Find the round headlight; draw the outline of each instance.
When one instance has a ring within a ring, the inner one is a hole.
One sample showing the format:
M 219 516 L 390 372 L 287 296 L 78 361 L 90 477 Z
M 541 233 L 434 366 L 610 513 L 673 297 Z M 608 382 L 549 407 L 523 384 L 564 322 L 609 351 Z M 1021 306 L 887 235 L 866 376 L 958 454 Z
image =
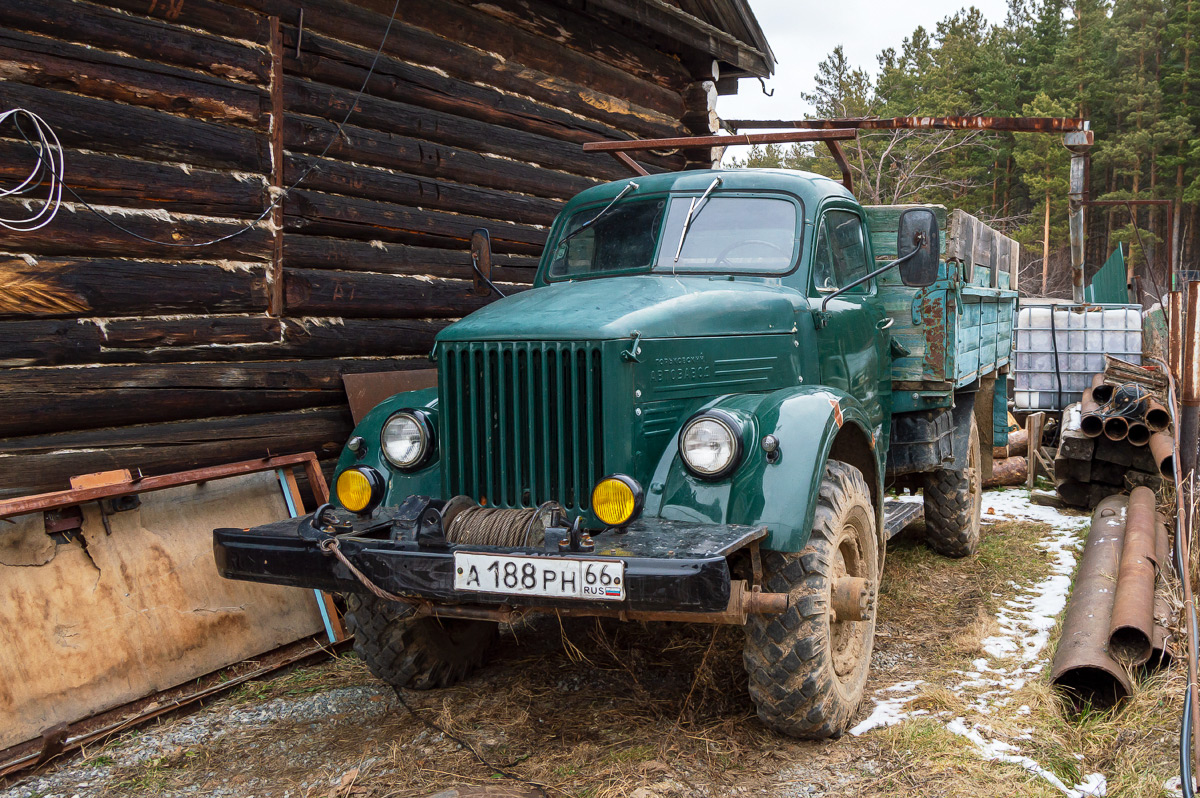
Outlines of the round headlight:
M 420 411 L 403 410 L 390 417 L 381 429 L 381 448 L 388 461 L 402 469 L 412 469 L 422 464 L 433 451 L 433 431 L 426 414 Z
M 720 478 L 731 472 L 737 465 L 741 457 L 742 445 L 740 426 L 732 416 L 716 411 L 710 411 L 692 418 L 686 423 L 680 435 L 679 442 L 680 454 L 686 466 L 696 475 L 705 478 Z
M 640 513 L 644 499 L 644 493 L 636 481 L 629 477 L 621 474 L 614 474 L 599 481 L 592 491 L 592 508 L 598 519 L 609 527 L 622 527 L 630 523 Z
M 363 467 L 355 467 L 342 472 L 336 479 L 335 488 L 338 501 L 347 509 L 356 513 L 366 513 L 375 507 L 383 497 L 385 482 L 381 474 L 374 469 Z

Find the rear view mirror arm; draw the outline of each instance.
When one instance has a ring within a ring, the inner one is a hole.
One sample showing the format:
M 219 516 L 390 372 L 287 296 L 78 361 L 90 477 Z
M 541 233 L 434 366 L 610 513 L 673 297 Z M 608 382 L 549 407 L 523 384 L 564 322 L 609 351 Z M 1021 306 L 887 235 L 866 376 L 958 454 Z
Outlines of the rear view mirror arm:
M 829 301 L 854 288 L 880 275 L 902 263 L 907 261 L 920 252 L 920 245 L 909 253 L 895 260 L 889 262 L 878 269 L 863 276 L 840 288 L 824 297 L 820 309 L 820 313 L 824 314 Z

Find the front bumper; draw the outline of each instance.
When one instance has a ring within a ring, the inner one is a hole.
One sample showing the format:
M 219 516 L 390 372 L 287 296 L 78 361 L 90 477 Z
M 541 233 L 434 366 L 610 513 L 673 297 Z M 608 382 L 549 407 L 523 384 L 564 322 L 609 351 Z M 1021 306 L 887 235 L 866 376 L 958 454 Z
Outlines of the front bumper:
M 442 604 L 505 605 L 515 607 L 590 608 L 638 612 L 711 613 L 726 611 L 735 592 L 727 556 L 766 537 L 766 527 L 703 524 L 641 518 L 622 533 L 606 533 L 596 537 L 594 553 L 552 553 L 536 548 L 501 548 L 452 544 L 424 548 L 414 540 L 396 539 L 381 532 L 389 527 L 387 516 L 395 508 L 381 508 L 369 519 L 348 518 L 352 528 L 338 536 L 340 552 L 373 582 L 388 592 Z M 367 592 L 366 588 L 341 562 L 321 550 L 317 541 L 302 534 L 311 515 L 247 529 L 214 529 L 214 550 L 218 571 L 227 578 L 319 589 L 334 592 Z M 455 551 L 468 551 L 583 560 L 622 560 L 625 565 L 625 600 L 617 601 L 522 596 L 455 590 Z

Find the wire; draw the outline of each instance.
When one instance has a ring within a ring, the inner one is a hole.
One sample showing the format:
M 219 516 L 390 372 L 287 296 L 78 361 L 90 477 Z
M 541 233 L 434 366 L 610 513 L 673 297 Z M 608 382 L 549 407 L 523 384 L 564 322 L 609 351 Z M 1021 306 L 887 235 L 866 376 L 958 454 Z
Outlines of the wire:
M 63 158 L 62 149 L 56 134 L 40 116 L 22 107 L 0 113 L 0 125 L 11 120 L 27 143 L 38 152 L 38 160 L 26 177 L 13 188 L 0 190 L 0 198 L 19 197 L 28 195 L 41 188 L 48 178 L 48 191 L 38 210 L 22 218 L 0 217 L 0 227 L 19 232 L 31 232 L 43 228 L 54 219 L 61 205 Z M 27 116 L 33 125 L 38 143 L 31 142 L 20 126 L 21 115 Z
M 29 178 L 15 189 L 0 193 L 0 198 L 7 196 L 26 185 L 33 176 L 48 168 L 50 172 L 51 192 L 54 197 L 54 206 L 48 217 L 34 227 L 11 227 L 5 219 L 0 218 L 0 224 L 15 230 L 30 231 L 44 227 L 53 218 L 61 201 L 61 193 L 63 188 L 83 206 L 113 227 L 129 236 L 156 245 L 179 248 L 200 248 L 214 245 L 247 233 L 254 229 L 282 202 L 284 198 L 314 171 L 319 168 L 316 162 L 324 157 L 339 138 L 363 95 L 373 74 L 391 31 L 401 0 L 396 0 L 382 38 L 363 81 L 345 115 L 318 156 L 293 183 L 278 193 L 264 211 L 243 227 L 229 234 L 203 242 L 183 243 L 149 238 L 122 226 L 92 206 L 65 182 L 64 161 L 62 149 L 57 137 L 40 116 L 24 109 L 16 109 L 0 114 L 0 123 L 12 117 L 19 133 L 26 143 L 37 150 L 38 162 Z M 34 144 L 21 127 L 18 116 L 21 112 L 34 120 L 42 145 Z M 59 156 L 46 158 L 43 153 L 49 149 L 42 132 L 43 126 L 53 140 Z M 41 211 L 32 221 L 36 221 L 45 210 Z M 273 120 L 273 124 L 282 124 L 282 120 Z

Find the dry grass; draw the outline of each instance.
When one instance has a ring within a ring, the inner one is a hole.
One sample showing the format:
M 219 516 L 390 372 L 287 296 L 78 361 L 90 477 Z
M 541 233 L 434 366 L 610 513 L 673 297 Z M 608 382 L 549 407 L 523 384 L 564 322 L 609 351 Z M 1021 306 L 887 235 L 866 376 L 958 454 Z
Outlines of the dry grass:
M 1036 544 L 1045 530 L 1034 524 L 1008 523 L 989 527 L 978 556 L 953 562 L 931 554 L 912 532 L 890 545 L 880 603 L 879 635 L 869 692 L 896 682 L 922 678 L 926 683 L 912 706 L 929 714 L 861 737 L 821 743 L 791 741 L 764 728 L 753 715 L 741 662 L 740 629 L 541 618 L 507 633 L 487 666 L 465 683 L 449 690 L 404 694 L 418 715 L 474 746 L 491 764 L 546 786 L 551 795 L 575 798 L 618 798 L 645 788 L 647 796 L 800 795 L 811 784 L 823 795 L 983 796 L 1061 796 L 1050 784 L 1012 764 L 985 761 L 969 741 L 948 731 L 944 721 L 972 713 L 963 696 L 951 689 L 971 660 L 981 655 L 980 641 L 996 632 L 995 610 L 1022 585 L 1045 577 L 1049 558 Z M 387 798 L 424 796 L 454 784 L 495 785 L 509 782 L 393 701 L 387 712 L 365 718 L 354 713 L 239 732 L 193 750 L 180 751 L 119 773 L 122 794 L 156 794 L 174 786 L 227 784 L 231 773 L 270 774 L 269 787 L 246 784 L 254 794 Z M 1183 681 L 1179 666 L 1140 681 L 1131 699 L 1118 711 L 1072 714 L 1049 687 L 1046 672 L 1015 693 L 1012 702 L 986 718 L 989 739 L 1009 742 L 1072 785 L 1086 772 L 1103 772 L 1113 796 L 1159 796 L 1163 781 L 1172 775 Z M 318 667 L 298 669 L 280 679 L 242 687 L 231 701 L 244 704 L 376 682 L 352 655 Z

